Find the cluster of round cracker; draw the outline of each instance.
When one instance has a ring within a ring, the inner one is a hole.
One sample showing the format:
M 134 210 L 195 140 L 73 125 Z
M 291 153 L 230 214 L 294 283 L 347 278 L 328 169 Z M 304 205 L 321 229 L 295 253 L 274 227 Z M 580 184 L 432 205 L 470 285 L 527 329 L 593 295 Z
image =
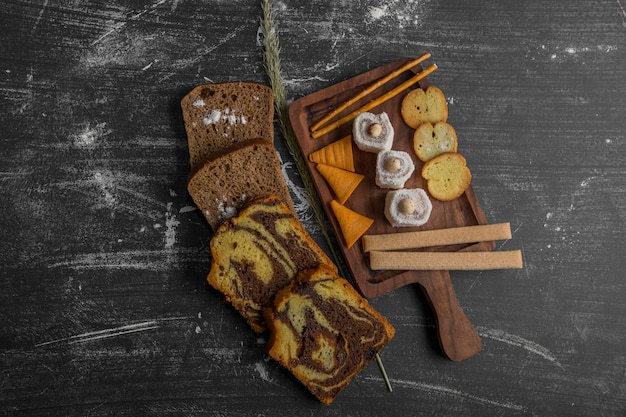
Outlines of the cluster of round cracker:
M 406 124 L 415 129 L 413 140 L 413 148 L 418 158 L 425 163 L 422 169 L 422 176 L 426 180 L 429 193 L 435 198 L 442 201 L 451 201 L 462 195 L 467 189 L 471 182 L 471 173 L 467 167 L 465 158 L 457 152 L 458 140 L 454 128 L 446 122 L 448 117 L 448 108 L 445 96 L 439 88 L 434 86 L 430 86 L 425 90 L 418 88 L 413 90 L 406 95 L 401 104 L 401 114 Z

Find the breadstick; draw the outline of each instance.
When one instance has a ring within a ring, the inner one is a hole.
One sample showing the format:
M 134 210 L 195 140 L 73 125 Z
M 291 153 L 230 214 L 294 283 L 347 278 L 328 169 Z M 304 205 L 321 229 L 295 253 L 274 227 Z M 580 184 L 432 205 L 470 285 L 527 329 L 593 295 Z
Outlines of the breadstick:
M 511 238 L 510 223 L 500 223 L 496 224 L 456 227 L 443 229 L 411 232 L 395 233 L 363 236 L 362 240 L 363 252 L 376 251 L 384 251 L 410 249 L 445 245 L 480 242 L 509 239 Z
M 394 97 L 406 89 L 424 78 L 437 69 L 436 64 L 433 64 L 422 71 L 383 95 L 371 101 L 358 109 L 338 120 L 318 130 L 312 132 L 312 138 L 318 138 L 353 120 L 357 116 L 361 113 L 366 112 L 390 99 Z
M 372 84 L 355 96 L 351 98 L 344 103 L 334 109 L 320 120 L 310 127 L 311 132 L 317 130 L 330 121 L 330 120 L 348 107 L 397 76 L 427 59 L 431 57 L 430 53 L 426 53 L 420 57 L 410 61 L 396 70 L 390 73 Z
M 503 269 L 522 269 L 522 257 L 520 249 L 512 251 L 486 252 L 394 252 L 374 251 L 370 252 L 370 269 L 375 270 L 480 270 Z

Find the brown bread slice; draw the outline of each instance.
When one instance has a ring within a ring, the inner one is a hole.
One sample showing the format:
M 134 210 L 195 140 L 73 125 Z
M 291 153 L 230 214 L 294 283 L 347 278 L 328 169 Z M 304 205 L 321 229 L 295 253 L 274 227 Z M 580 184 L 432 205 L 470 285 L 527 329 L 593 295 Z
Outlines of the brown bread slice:
M 253 198 L 275 194 L 295 213 L 295 209 L 280 167 L 280 163 L 274 146 L 264 139 L 252 139 L 247 141 L 236 143 L 212 155 L 205 164 L 192 175 L 187 186 L 188 192 L 197 206 L 201 210 L 212 229 L 216 230 L 225 220 L 235 215 L 247 202 Z
M 228 220 L 218 228 L 210 243 L 212 258 L 212 265 L 207 280 L 210 285 L 224 294 L 227 300 L 246 320 L 255 332 L 261 333 L 267 328 L 261 311 L 271 300 L 279 290 L 291 282 L 300 270 L 323 264 L 336 271 L 335 266 L 308 234 L 287 206 L 277 196 L 269 196 L 253 200 L 241 210 L 239 215 Z
M 270 333 L 268 344 L 268 354 L 289 370 L 324 404 L 330 404 L 357 374 L 366 367 L 393 337 L 395 332 L 391 324 L 366 301 L 345 279 L 339 277 L 335 271 L 321 265 L 315 268 L 302 271 L 294 282 L 278 292 L 272 303 L 263 310 Z
M 197 86 L 181 100 L 182 113 L 187 134 L 191 168 L 192 173 L 199 169 L 212 153 L 218 151 L 235 143 L 255 138 L 261 138 L 269 143 L 273 143 L 274 135 L 273 125 L 274 109 L 273 103 L 274 97 L 272 89 L 262 84 L 247 82 L 230 82 L 222 83 L 208 84 Z

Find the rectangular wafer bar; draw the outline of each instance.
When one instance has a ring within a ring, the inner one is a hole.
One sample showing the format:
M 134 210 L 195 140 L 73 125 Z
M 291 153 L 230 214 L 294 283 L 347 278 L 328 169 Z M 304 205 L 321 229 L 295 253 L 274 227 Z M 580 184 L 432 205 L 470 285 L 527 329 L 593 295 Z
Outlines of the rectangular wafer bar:
M 398 252 L 374 251 L 370 252 L 370 269 L 375 270 L 479 270 L 502 269 L 522 269 L 522 255 L 520 249 L 511 251 L 485 252 Z
M 483 242 L 486 241 L 510 239 L 511 237 L 510 223 L 500 223 L 496 224 L 456 227 L 443 229 L 411 232 L 396 233 L 376 235 L 366 235 L 362 237 L 363 252 L 378 251 L 385 251 L 409 249 L 465 243 Z

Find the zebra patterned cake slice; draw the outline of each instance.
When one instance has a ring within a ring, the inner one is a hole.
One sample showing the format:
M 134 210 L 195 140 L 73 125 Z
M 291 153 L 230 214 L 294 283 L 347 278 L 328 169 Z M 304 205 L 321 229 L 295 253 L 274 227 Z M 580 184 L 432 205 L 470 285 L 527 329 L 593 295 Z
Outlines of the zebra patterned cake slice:
M 262 333 L 266 328 L 261 309 L 273 298 L 277 291 L 290 283 L 300 270 L 324 264 L 331 268 L 336 269 L 333 263 L 312 239 L 292 212 L 276 195 L 254 199 L 240 211 L 239 215 L 230 219 L 220 226 L 211 240 L 210 247 L 213 260 L 207 280 L 210 285 L 224 294 L 226 298 L 245 319 L 255 332 Z
M 301 271 L 295 281 L 278 292 L 272 304 L 264 309 L 264 314 L 270 333 L 267 353 L 293 373 L 321 403 L 330 404 L 336 397 L 361 370 L 365 368 L 394 336 L 395 330 L 345 279 L 339 277 L 336 271 L 322 266 Z

